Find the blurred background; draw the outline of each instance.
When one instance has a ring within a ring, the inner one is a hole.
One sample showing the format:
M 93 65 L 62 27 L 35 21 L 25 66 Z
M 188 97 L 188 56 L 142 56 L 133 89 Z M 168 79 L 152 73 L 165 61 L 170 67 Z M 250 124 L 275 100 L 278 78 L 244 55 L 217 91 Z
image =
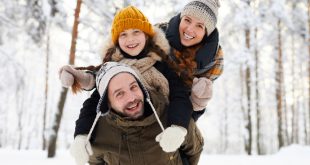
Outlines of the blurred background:
M 224 73 L 214 83 L 213 97 L 207 108 L 207 112 L 199 119 L 197 123 L 204 136 L 205 143 L 204 154 L 228 154 L 259 155 L 274 154 L 284 147 L 294 144 L 305 146 L 310 146 L 310 87 L 310 47 L 309 42 L 310 20 L 310 0 L 242 0 L 226 1 L 222 0 L 219 15 L 217 27 L 220 34 L 220 43 L 224 51 Z M 149 19 L 153 24 L 167 21 L 179 12 L 189 0 L 82 0 L 41 0 L 12 0 L 8 1 L 0 0 L 0 67 L 0 144 L 0 149 L 23 150 L 42 150 L 47 151 L 49 157 L 54 157 L 57 150 L 67 150 L 73 140 L 73 134 L 76 120 L 83 102 L 92 93 L 86 91 L 76 94 L 69 90 L 62 88 L 58 76 L 58 70 L 62 65 L 71 64 L 77 66 L 97 65 L 101 63 L 101 52 L 102 46 L 110 32 L 111 25 L 115 12 L 122 7 L 133 5 L 139 8 Z M 79 21 L 74 26 L 77 16 Z M 76 43 L 71 40 L 76 36 Z

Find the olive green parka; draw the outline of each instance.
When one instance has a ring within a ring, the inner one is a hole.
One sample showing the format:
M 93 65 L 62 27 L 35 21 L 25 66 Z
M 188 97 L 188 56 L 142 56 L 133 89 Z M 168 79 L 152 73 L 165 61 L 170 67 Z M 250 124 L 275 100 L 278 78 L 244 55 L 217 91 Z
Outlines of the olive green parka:
M 166 103 L 163 99 L 162 95 L 154 91 L 149 91 L 152 102 L 145 102 L 145 114 L 150 113 L 140 120 L 129 120 L 117 114 L 112 110 L 105 116 L 100 117 L 97 123 L 96 130 L 96 136 L 92 144 L 93 154 L 90 158 L 89 165 L 99 165 L 105 162 L 109 165 L 183 165 L 180 156 L 179 151 L 168 153 L 163 151 L 158 142 L 155 141 L 156 136 L 162 132 L 159 124 L 156 119 L 154 114 L 151 109 L 150 104 L 153 105 L 164 127 L 166 127 L 167 117 Z M 203 139 L 199 130 L 192 118 L 188 128 L 188 132 L 184 142 L 181 147 L 188 159 L 191 165 L 197 165 L 203 148 Z

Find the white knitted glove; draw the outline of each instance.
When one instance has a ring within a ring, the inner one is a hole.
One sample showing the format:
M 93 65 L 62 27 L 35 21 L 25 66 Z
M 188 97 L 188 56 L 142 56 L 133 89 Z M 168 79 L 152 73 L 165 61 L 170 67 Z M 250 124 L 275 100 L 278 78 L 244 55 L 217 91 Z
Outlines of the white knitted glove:
M 212 82 L 211 80 L 204 77 L 198 78 L 195 77 L 193 81 L 192 89 L 190 98 L 193 106 L 194 111 L 196 111 L 203 110 L 207 105 L 212 96 Z
M 157 135 L 155 140 L 159 143 L 163 150 L 163 151 L 168 152 L 173 152 L 177 150 L 181 145 L 185 139 L 186 133 L 187 135 L 187 131 L 184 127 L 173 125 L 164 130 L 164 131 Z
M 77 165 L 85 165 L 89 160 L 89 156 L 93 154 L 93 151 L 92 151 L 90 142 L 87 139 L 87 135 L 80 135 L 76 136 L 73 142 L 70 147 L 70 152 L 73 157 L 74 157 L 76 164 Z
M 82 70 L 78 70 L 73 67 L 74 66 L 68 65 L 64 65 L 66 66 L 61 67 L 59 71 L 59 77 L 63 86 L 67 88 L 71 87 L 73 84 L 75 79 L 79 84 L 80 84 L 82 88 L 86 90 L 90 90 L 94 88 L 95 84 L 95 77 L 90 73 L 88 73 Z

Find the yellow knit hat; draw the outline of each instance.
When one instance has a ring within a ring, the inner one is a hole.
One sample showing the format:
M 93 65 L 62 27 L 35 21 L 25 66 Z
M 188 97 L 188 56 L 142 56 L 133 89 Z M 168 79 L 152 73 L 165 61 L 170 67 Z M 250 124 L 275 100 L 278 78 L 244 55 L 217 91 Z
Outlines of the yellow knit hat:
M 114 18 L 112 25 L 111 34 L 112 32 L 112 40 L 114 44 L 116 44 L 120 33 L 128 29 L 138 29 L 144 32 L 150 36 L 151 37 L 155 36 L 154 35 L 154 30 L 152 26 L 146 17 L 140 10 L 133 6 L 128 6 L 118 11 Z

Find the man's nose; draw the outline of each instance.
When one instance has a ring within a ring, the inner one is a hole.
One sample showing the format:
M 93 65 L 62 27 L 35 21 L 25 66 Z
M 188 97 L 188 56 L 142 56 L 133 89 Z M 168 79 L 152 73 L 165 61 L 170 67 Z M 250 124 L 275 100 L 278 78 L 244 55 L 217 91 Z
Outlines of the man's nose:
M 133 92 L 129 92 L 127 95 L 127 101 L 130 102 L 134 101 L 136 97 L 134 93 Z

